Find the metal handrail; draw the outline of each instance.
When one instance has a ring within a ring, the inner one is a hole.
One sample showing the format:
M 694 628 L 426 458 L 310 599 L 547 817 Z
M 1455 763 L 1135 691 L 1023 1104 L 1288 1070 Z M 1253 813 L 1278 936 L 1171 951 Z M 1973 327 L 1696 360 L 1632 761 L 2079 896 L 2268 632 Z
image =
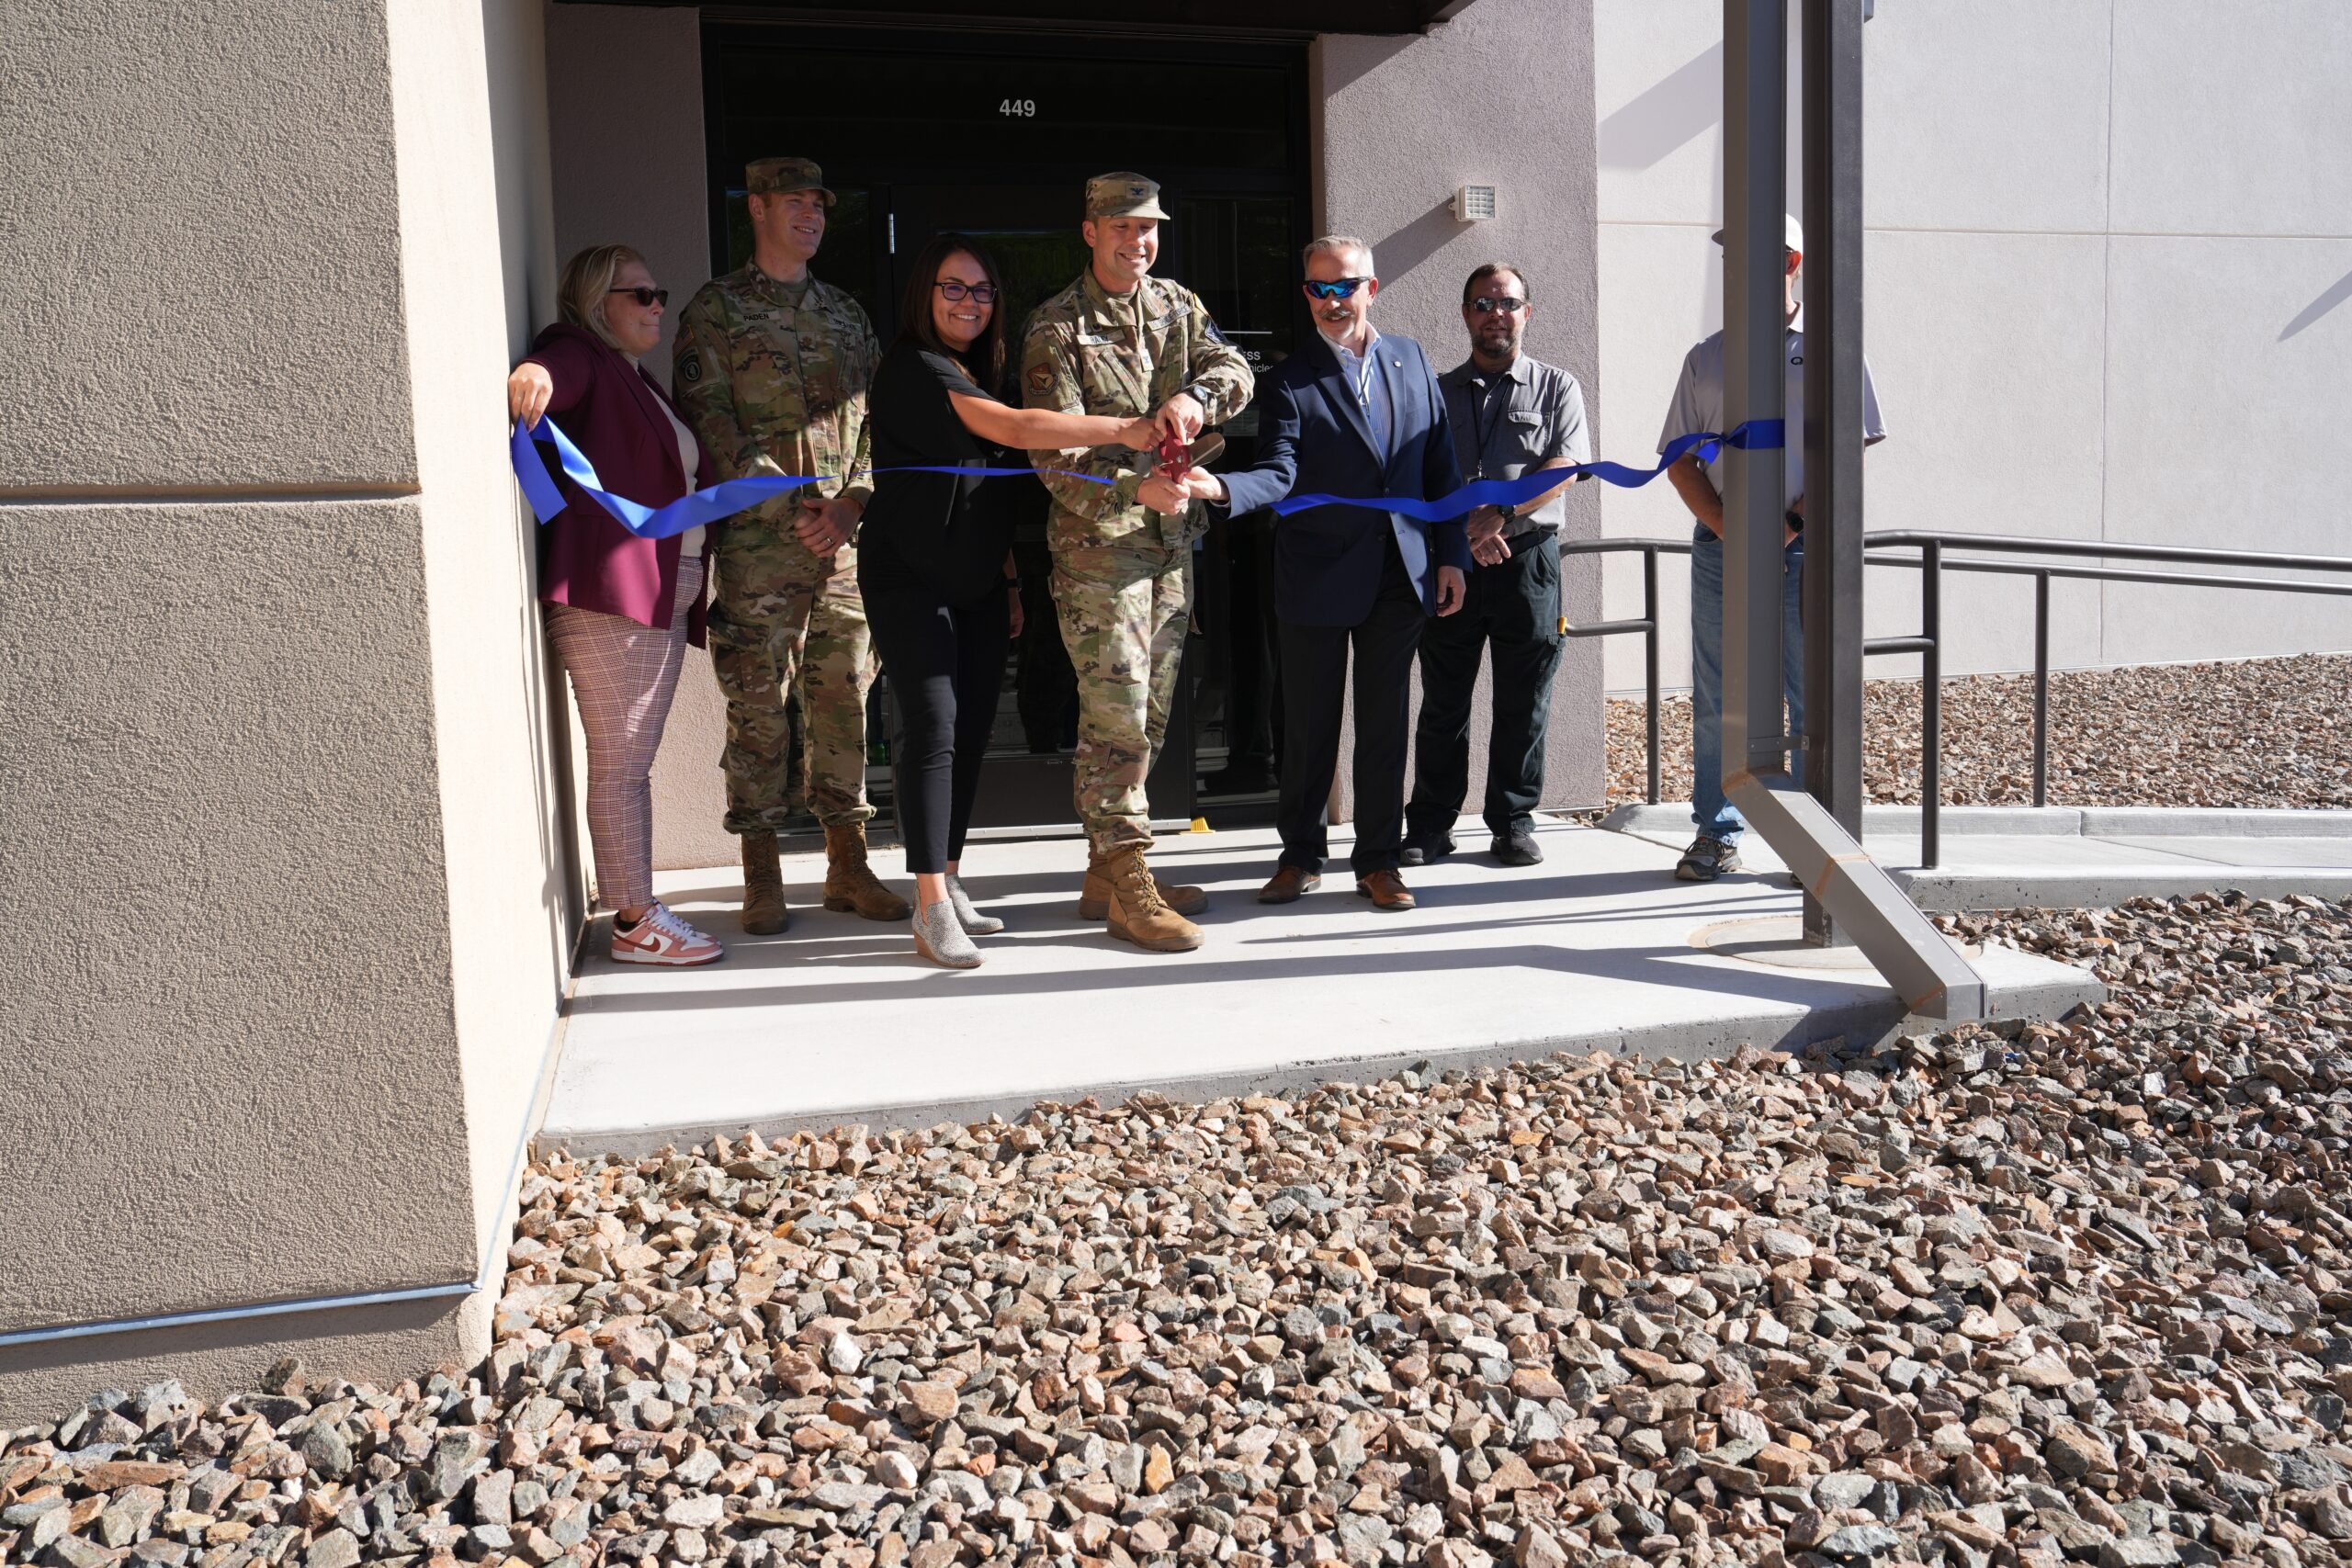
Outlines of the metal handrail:
M 1904 568 L 1922 571 L 1921 630 L 1917 636 L 1866 639 L 1865 656 L 1916 654 L 1921 658 L 1921 866 L 1933 869 L 1939 862 L 1941 682 L 1941 577 L 1949 571 L 2032 577 L 2035 584 L 2033 761 L 2033 805 L 2047 805 L 2050 583 L 2052 578 L 2352 596 L 2352 582 L 2165 572 L 2058 564 L 1944 558 L 1948 547 L 1997 554 L 2105 558 L 2194 565 L 2222 565 L 2352 574 L 2352 558 L 1926 531 L 1866 532 L 1864 565 Z M 1660 553 L 1689 554 L 1693 541 L 1648 538 L 1606 538 L 1561 542 L 1563 556 L 1640 552 L 1644 565 L 1644 616 L 1577 626 L 1561 619 L 1564 635 L 1583 637 L 1641 632 L 1645 641 L 1647 804 L 1658 804 L 1661 792 L 1660 692 L 1657 561 Z M 1903 547 L 1917 548 L 1917 555 L 1883 553 Z

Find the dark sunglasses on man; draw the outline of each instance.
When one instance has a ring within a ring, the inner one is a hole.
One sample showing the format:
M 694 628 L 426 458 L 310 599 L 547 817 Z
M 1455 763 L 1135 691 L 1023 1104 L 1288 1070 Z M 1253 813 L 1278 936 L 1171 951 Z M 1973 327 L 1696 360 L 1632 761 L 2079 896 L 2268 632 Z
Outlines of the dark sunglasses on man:
M 963 302 L 967 298 L 984 305 L 992 305 L 999 298 L 1000 290 L 996 285 L 987 283 L 969 285 L 958 280 L 934 281 L 933 287 L 941 291 L 949 302 Z
M 1525 299 L 1512 297 L 1495 297 L 1480 296 L 1471 301 L 1471 307 L 1478 314 L 1502 313 L 1512 314 L 1523 310 L 1529 302 Z
M 1374 281 L 1370 278 L 1351 276 L 1329 281 L 1308 279 L 1304 283 L 1305 289 L 1315 299 L 1326 300 L 1349 299 L 1365 284 Z
M 617 287 L 608 289 L 608 294 L 623 294 L 631 296 L 640 307 L 649 308 L 656 304 L 666 304 L 669 295 L 668 289 L 643 286 L 630 287 Z

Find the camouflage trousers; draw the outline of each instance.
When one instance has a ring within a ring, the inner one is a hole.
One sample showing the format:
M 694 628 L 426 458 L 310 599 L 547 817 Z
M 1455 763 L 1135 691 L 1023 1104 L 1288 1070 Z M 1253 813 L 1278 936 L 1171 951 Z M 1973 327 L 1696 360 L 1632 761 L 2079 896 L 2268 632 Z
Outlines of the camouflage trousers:
M 826 828 L 862 823 L 875 815 L 865 797 L 866 699 L 878 668 L 856 579 L 854 549 L 845 547 L 831 559 L 816 557 L 783 525 L 752 521 L 719 526 L 714 547 L 714 596 L 708 622 L 708 644 L 716 677 L 727 705 L 727 739 L 721 760 L 728 792 L 727 830 L 737 834 L 784 828 L 795 807 L 786 695 L 798 682 L 802 709 L 808 807 Z
M 1056 547 L 1050 582 L 1062 637 L 1077 674 L 1079 716 L 1074 775 L 1075 808 L 1095 855 L 1149 843 L 1151 837 L 1145 781 L 1163 742 L 1177 681 L 1192 593 L 1191 549 L 1153 545 Z

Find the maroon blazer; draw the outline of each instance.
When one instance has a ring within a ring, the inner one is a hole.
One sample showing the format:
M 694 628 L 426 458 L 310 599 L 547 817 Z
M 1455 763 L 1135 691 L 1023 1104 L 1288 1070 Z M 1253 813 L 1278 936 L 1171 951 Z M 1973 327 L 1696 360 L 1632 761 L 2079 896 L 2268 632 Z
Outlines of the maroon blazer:
M 538 334 L 526 361 L 545 367 L 554 386 L 548 412 L 594 467 L 606 491 L 650 507 L 664 505 L 688 492 L 675 434 L 663 412 L 669 397 L 649 374 L 587 330 L 558 322 Z M 633 536 L 562 474 L 548 447 L 538 447 L 568 505 L 540 530 L 540 598 L 617 615 L 651 626 L 667 626 L 675 597 L 681 538 L 649 541 Z M 706 642 L 707 572 L 705 590 L 688 615 L 689 640 L 698 647 Z M 698 474 L 705 483 L 717 483 L 717 469 L 697 438 Z

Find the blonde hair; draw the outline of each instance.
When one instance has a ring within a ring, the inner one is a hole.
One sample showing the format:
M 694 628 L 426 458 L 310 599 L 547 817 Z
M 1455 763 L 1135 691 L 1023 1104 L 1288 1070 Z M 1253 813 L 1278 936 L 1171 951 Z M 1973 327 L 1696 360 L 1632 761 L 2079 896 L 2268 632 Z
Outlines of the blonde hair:
M 605 305 L 615 278 L 623 266 L 632 262 L 643 264 L 643 257 L 632 248 L 619 243 L 588 247 L 574 255 L 565 265 L 560 284 L 558 300 L 560 320 L 592 333 L 617 351 L 619 347 L 605 320 Z

